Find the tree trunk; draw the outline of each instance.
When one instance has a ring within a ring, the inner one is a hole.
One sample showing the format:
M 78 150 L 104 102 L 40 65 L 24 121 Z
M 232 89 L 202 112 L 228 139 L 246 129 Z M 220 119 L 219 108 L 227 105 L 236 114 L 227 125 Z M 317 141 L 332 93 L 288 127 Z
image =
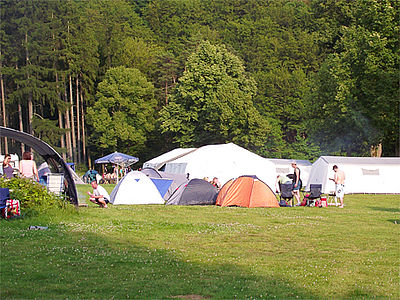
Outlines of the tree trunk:
M 86 143 L 85 130 L 85 126 L 84 109 L 84 102 L 82 89 L 82 87 L 80 91 L 81 105 L 81 114 L 82 132 L 82 139 L 83 161 L 86 165 Z
M 63 120 L 63 116 L 61 111 L 58 107 L 58 115 L 59 127 L 60 129 L 64 129 Z M 56 86 L 57 92 L 59 99 L 62 99 L 60 92 L 59 86 L 58 75 L 58 74 L 57 71 L 55 75 L 56 79 Z M 60 145 L 61 149 L 65 150 L 65 136 L 63 133 L 60 137 Z M 62 155 L 63 159 L 66 160 L 66 154 L 63 150 Z
M 67 129 L 66 138 L 66 142 L 68 157 L 68 159 L 71 159 L 72 157 L 71 137 L 70 122 L 70 113 L 69 109 L 66 109 L 65 114 L 65 128 Z M 65 102 L 68 102 L 67 90 L 66 86 L 64 90 L 65 91 L 65 95 L 64 93 L 65 98 Z
M 71 106 L 70 110 L 71 116 L 71 127 L 72 145 L 72 153 L 73 161 L 75 164 L 76 160 L 76 144 L 75 125 L 74 107 L 74 104 L 72 88 L 72 78 L 70 74 L 69 78 L 69 82 L 70 98 L 70 102 Z
M 1 94 L 2 112 L 2 119 L 3 123 L 2 123 L 4 127 L 7 127 L 6 111 L 5 104 L 5 95 L 3 77 L 1 72 L 2 68 L 2 62 L 0 59 L 0 76 Z M 6 155 L 8 152 L 8 144 L 7 137 L 4 137 L 4 151 Z M 0 58 L 2 54 L 0 49 Z M 1 146 L 0 148 L 0 155 L 1 153 Z
M 63 116 L 61 110 L 58 110 L 58 114 L 59 126 L 60 129 L 64 129 L 63 124 Z M 65 146 L 64 133 L 60 138 L 60 145 L 61 149 L 65 150 Z M 62 155 L 62 157 L 65 161 L 66 159 L 66 154 L 63 150 Z
M 32 127 L 33 109 L 32 94 L 33 93 L 29 92 L 28 97 L 28 132 L 33 135 L 34 133 Z M 26 61 L 27 73 L 28 85 L 29 83 L 30 76 L 29 72 L 28 67 L 30 63 L 29 60 L 28 41 L 28 34 L 26 31 L 25 36 L 25 41 Z
M 22 107 L 20 101 L 18 101 L 18 113 L 19 125 L 19 129 L 22 133 L 23 131 L 23 126 L 22 111 Z M 21 156 L 25 150 L 24 144 L 22 142 L 21 145 Z
M 77 128 L 77 148 L 78 146 L 77 153 L 78 154 L 77 156 L 78 160 L 77 161 L 80 165 L 81 161 L 81 140 L 80 121 L 80 104 L 79 95 L 80 97 L 79 90 L 79 80 L 77 75 L 76 80 L 76 110 Z

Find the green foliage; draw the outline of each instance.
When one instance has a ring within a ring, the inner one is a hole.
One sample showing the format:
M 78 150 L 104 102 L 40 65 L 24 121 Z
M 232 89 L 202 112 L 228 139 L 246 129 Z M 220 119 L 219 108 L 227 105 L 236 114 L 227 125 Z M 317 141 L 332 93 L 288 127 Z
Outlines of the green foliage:
M 83 117 L 87 107 L 93 107 L 98 92 L 108 70 L 117 67 L 136 68 L 153 84 L 156 107 L 151 103 L 153 119 L 163 107 L 159 124 L 153 122 L 155 129 L 145 129 L 146 141 L 133 146 L 115 142 L 115 128 L 102 128 L 112 139 L 102 138 L 101 145 L 110 144 L 105 148 L 98 145 L 101 134 L 91 132 L 93 127 L 85 128 L 91 153 L 95 155 L 118 145 L 131 153 L 138 150 L 147 155 L 156 152 L 173 148 L 173 144 L 188 145 L 233 141 L 264 155 L 276 157 L 315 157 L 321 152 L 327 154 L 368 155 L 370 146 L 382 143 L 384 156 L 398 155 L 400 150 L 398 83 L 399 57 L 399 3 L 394 0 L 317 0 L 309 1 L 287 0 L 274 1 L 256 0 L 241 1 L 223 0 L 116 0 L 60 1 L 32 0 L 22 1 L 2 0 L 0 14 L 1 74 L 4 81 L 7 120 L 10 127 L 19 128 L 21 122 L 25 130 L 34 129 L 36 135 L 51 139 L 54 147 L 61 147 L 61 130 L 55 130 L 58 117 L 65 124 L 70 99 L 76 100 L 77 87 L 83 98 Z M 208 65 L 194 62 L 217 55 L 210 50 L 202 58 L 197 47 L 205 40 L 214 45 L 225 45 L 225 50 L 240 61 L 241 67 L 229 73 L 219 66 L 233 59 L 211 59 Z M 44 120 L 29 119 L 28 108 Z M 148 111 L 144 109 L 145 116 L 136 115 L 137 123 L 147 118 Z M 127 140 L 125 126 L 120 126 L 122 140 Z M 244 75 L 243 82 L 231 75 L 235 73 Z M 22 108 L 22 121 L 17 113 Z M 143 151 L 144 143 L 150 148 Z M 51 137 L 50 128 L 56 133 Z
M 243 64 L 239 58 L 229 52 L 222 46 L 215 46 L 206 41 L 199 45 L 194 53 L 190 56 L 186 65 L 186 70 L 177 85 L 174 97 L 161 113 L 161 127 L 164 133 L 169 133 L 173 135 L 174 142 L 182 146 L 196 146 L 216 143 L 233 142 L 251 149 L 256 149 L 264 145 L 266 135 L 273 132 L 268 121 L 261 116 L 253 105 L 252 99 L 257 90 L 254 80 L 247 76 Z
M 395 155 L 399 139 L 398 131 L 400 102 L 398 96 L 399 42 L 398 12 L 390 1 L 355 1 L 350 7 L 341 2 L 335 3 L 338 9 L 348 11 L 348 18 L 344 19 L 334 46 L 335 53 L 329 54 L 324 61 L 314 81 L 314 88 L 311 94 L 311 115 L 310 126 L 313 130 L 313 136 L 331 150 L 344 152 L 348 155 L 369 155 L 369 150 L 371 146 L 383 143 L 383 150 L 386 155 Z
M 0 180 L 0 185 L 1 187 L 10 189 L 10 197 L 20 201 L 22 211 L 23 215 L 44 214 L 54 211 L 61 210 L 66 211 L 70 211 L 73 207 L 63 198 L 47 191 L 47 189 L 42 185 L 29 179 L 16 177 L 9 179 L 2 177 Z
M 116 151 L 122 151 L 128 154 L 139 154 L 144 150 L 148 135 L 154 128 L 154 111 L 156 104 L 154 97 L 154 87 L 138 69 L 121 67 L 116 67 L 108 70 L 103 81 L 99 84 L 95 102 L 93 106 L 89 108 L 87 113 L 88 121 L 92 127 L 92 144 L 96 146 L 97 155 Z

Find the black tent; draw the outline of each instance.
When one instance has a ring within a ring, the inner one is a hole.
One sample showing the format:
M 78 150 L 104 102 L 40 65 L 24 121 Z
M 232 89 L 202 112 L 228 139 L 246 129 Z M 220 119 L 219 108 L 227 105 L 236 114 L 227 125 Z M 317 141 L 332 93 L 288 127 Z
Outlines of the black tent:
M 165 205 L 215 205 L 218 191 L 213 185 L 206 181 L 202 179 L 193 179 L 186 183 L 182 184 L 170 197 L 167 201 Z
M 72 175 L 69 168 L 65 162 L 61 157 L 51 146 L 37 138 L 27 133 L 1 126 L 0 127 L 0 137 L 7 137 L 15 140 L 25 144 L 34 149 L 36 153 L 43 157 L 46 162 L 53 167 L 53 170 L 58 173 L 64 173 L 65 182 L 65 192 L 71 203 L 78 205 L 78 200 L 76 188 Z

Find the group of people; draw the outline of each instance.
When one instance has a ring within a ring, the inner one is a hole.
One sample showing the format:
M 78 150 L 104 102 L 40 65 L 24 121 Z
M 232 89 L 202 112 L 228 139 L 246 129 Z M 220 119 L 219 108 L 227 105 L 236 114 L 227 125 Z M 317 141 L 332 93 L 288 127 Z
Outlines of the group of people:
M 38 170 L 35 162 L 33 159 L 33 153 L 27 151 L 22 154 L 22 160 L 20 161 L 18 171 L 21 177 L 29 178 L 34 180 L 39 181 Z M 11 164 L 11 154 L 6 154 L 0 168 L 0 175 L 9 178 L 14 178 L 14 168 Z
M 297 164 L 294 160 L 291 164 L 293 169 L 293 173 L 290 177 L 288 176 L 278 175 L 276 183 L 276 192 L 280 192 L 279 187 L 280 184 L 285 184 L 292 183 L 292 193 L 298 203 L 295 205 L 300 205 L 301 200 L 300 199 L 300 190 L 302 186 L 302 182 L 300 176 L 300 170 L 297 166 Z M 337 165 L 334 165 L 333 168 L 334 173 L 334 177 L 329 179 L 335 182 L 335 195 L 340 201 L 340 208 L 344 208 L 344 191 L 345 175 L 344 171 L 340 170 Z
M 219 190 L 221 187 L 221 183 L 220 183 L 218 178 L 216 177 L 215 177 L 210 181 L 208 177 L 205 177 L 202 179 L 210 183 L 211 184 Z

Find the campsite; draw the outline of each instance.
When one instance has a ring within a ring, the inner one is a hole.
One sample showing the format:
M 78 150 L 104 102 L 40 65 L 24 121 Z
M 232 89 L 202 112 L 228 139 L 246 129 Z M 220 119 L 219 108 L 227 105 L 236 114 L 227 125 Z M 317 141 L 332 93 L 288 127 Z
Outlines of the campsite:
M 0 0 L 0 245 L 0 299 L 225 299 L 400 299 L 400 133 L 399 70 L 400 2 L 395 0 L 20 0 Z

